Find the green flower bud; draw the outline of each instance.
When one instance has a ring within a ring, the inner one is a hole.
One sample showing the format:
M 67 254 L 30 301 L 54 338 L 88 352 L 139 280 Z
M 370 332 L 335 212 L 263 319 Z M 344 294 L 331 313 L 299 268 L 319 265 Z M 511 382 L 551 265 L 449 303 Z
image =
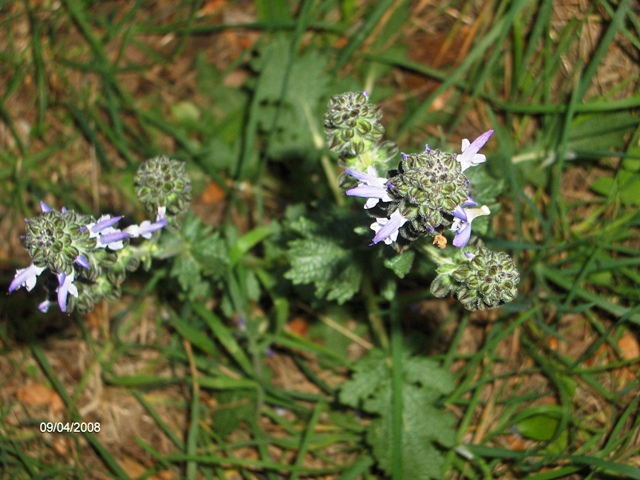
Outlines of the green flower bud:
M 453 288 L 452 285 L 451 277 L 447 275 L 441 274 L 434 279 L 431 285 L 430 290 L 433 295 L 438 298 L 442 298 L 449 294 Z
M 160 156 L 146 161 L 138 170 L 134 178 L 136 195 L 144 203 L 147 210 L 153 216 L 165 216 L 170 224 L 177 225 L 179 218 L 187 212 L 191 198 L 191 189 L 190 180 L 185 169 L 185 163 L 170 159 L 164 156 Z
M 349 92 L 330 98 L 328 105 L 328 110 L 324 117 L 324 125 L 328 148 L 343 158 L 355 157 L 369 149 L 374 147 L 384 134 L 384 128 L 380 122 L 382 114 L 378 106 L 368 103 L 368 96 L 362 92 Z
M 468 249 L 466 255 L 470 259 L 452 272 L 450 278 L 454 283 L 453 288 L 459 301 L 469 310 L 482 310 L 494 308 L 511 301 L 517 296 L 517 286 L 521 277 L 512 258 L 504 252 L 495 252 L 486 248 L 481 240 L 474 236 L 467 245 Z
M 444 227 L 451 225 L 453 210 L 468 200 L 468 181 L 462 172 L 461 167 L 454 154 L 442 152 L 438 150 L 427 150 L 422 153 L 409 155 L 403 154 L 403 158 L 395 174 L 389 178 L 389 194 L 394 200 L 387 204 L 388 211 L 392 212 L 399 209 L 402 215 L 408 220 L 400 230 L 400 234 L 408 240 L 412 241 L 420 237 L 428 235 L 433 236 Z
M 68 303 L 68 311 L 77 311 L 82 314 L 92 311 L 95 305 L 95 299 L 94 299 L 89 285 L 79 284 L 78 287 L 78 292 L 79 294 L 77 298 L 76 297 L 70 296 Z
M 96 239 L 90 237 L 90 232 L 85 226 L 93 220 L 89 217 L 77 214 L 71 211 L 58 212 L 51 210 L 42 213 L 38 216 L 29 220 L 26 230 L 25 245 L 36 266 L 48 268 L 55 273 L 63 273 L 70 274 L 74 269 L 74 263 L 80 254 L 89 258 L 96 245 Z

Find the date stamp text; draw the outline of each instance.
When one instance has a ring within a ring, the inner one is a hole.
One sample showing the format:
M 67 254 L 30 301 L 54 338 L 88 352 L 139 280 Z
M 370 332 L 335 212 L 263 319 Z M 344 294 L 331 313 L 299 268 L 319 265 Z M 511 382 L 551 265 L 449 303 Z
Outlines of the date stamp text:
M 101 427 L 100 422 L 40 422 L 40 431 L 43 433 L 83 433 L 87 432 L 96 433 L 100 432 Z

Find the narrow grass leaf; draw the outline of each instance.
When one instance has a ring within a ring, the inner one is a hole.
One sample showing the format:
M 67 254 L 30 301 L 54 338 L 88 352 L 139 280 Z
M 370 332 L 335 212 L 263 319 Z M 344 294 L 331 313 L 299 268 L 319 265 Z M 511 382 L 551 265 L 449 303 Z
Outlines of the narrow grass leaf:
M 254 376 L 253 367 L 250 361 L 246 355 L 243 349 L 241 349 L 236 340 L 231 334 L 229 330 L 215 314 L 199 303 L 193 303 L 192 306 L 195 312 L 204 320 L 215 335 L 217 339 L 224 347 L 241 368 L 250 376 Z
M 141 392 L 133 391 L 133 395 L 156 423 L 163 432 L 179 450 L 184 450 L 184 443 L 168 424 L 163 419 L 161 415 L 154 409 Z

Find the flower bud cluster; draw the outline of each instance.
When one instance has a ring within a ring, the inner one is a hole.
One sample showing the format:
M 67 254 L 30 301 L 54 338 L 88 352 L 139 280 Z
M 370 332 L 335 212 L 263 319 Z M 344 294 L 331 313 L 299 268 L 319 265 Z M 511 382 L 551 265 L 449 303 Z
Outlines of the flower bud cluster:
M 64 210 L 60 212 L 51 209 L 43 202 L 41 203 L 42 213 L 37 217 L 29 220 L 26 225 L 25 246 L 35 265 L 47 268 L 55 272 L 70 274 L 73 270 L 76 260 L 82 259 L 89 260 L 97 242 L 92 237 L 87 225 L 91 223 L 95 224 L 95 220 L 90 217 L 78 214 L 72 211 Z
M 471 237 L 471 225 L 474 219 L 491 213 L 487 205 L 479 206 L 470 195 L 470 182 L 464 173 L 467 169 L 485 162 L 487 157 L 479 152 L 493 134 L 493 129 L 485 132 L 473 141 L 463 140 L 461 154 L 429 149 L 428 144 L 423 152 L 416 154 L 402 154 L 401 159 L 395 166 L 391 164 L 397 148 L 394 143 L 381 141 L 385 129 L 380 125 L 381 115 L 378 107 L 369 103 L 367 94 L 351 92 L 333 97 L 329 102 L 325 120 L 328 147 L 337 154 L 347 167 L 345 173 L 358 181 L 358 185 L 347 190 L 346 195 L 366 198 L 365 208 L 376 220 L 370 225 L 375 234 L 371 245 L 383 242 L 401 252 L 413 242 L 424 237 L 434 237 L 433 243 L 444 249 L 447 242 L 444 234 L 448 231 L 454 232 L 453 247 L 465 248 Z M 451 288 L 443 290 L 443 285 L 437 284 L 436 292 L 446 294 L 453 291 L 464 306 L 470 310 L 492 308 L 515 298 L 519 275 L 512 259 L 505 254 L 492 252 L 483 246 L 475 248 L 475 260 L 469 260 L 445 285 Z M 395 148 L 385 148 L 389 144 Z
M 328 109 L 324 117 L 324 126 L 328 149 L 337 154 L 347 167 L 357 170 L 366 171 L 371 166 L 384 168 L 389 161 L 397 154 L 397 146 L 391 141 L 382 141 L 385 130 L 380 121 L 383 114 L 377 105 L 369 103 L 367 92 L 348 92 L 333 97 L 329 100 Z
M 517 286 L 520 279 L 520 275 L 512 258 L 503 252 L 495 252 L 488 249 L 479 238 L 473 237 L 467 246 L 464 253 L 466 260 L 461 261 L 453 267 L 448 266 L 436 278 L 431 286 L 431 293 L 437 297 L 443 297 L 452 292 L 468 311 L 481 310 L 494 308 L 512 301 L 517 295 Z
M 188 210 L 191 199 L 191 184 L 185 168 L 186 163 L 160 156 L 146 161 L 137 172 L 134 179 L 136 195 L 145 206 L 150 215 L 160 217 L 166 217 L 170 225 L 178 226 L 181 218 Z
M 186 173 L 184 164 L 164 157 L 147 160 L 139 169 L 135 177 L 136 192 L 155 219 L 121 229 L 115 227 L 122 218 L 104 215 L 97 219 L 68 210 L 56 211 L 41 201 L 42 214 L 27 221 L 25 245 L 33 263 L 27 268 L 18 270 L 9 288 L 9 294 L 22 286 L 30 291 L 35 287 L 38 277 L 46 271 L 49 278 L 54 278 L 55 292 L 49 292 L 46 300 L 38 306 L 41 311 L 46 312 L 55 298 L 62 312 L 74 310 L 85 312 L 91 310 L 97 300 L 102 298 L 113 299 L 120 297 L 120 285 L 128 273 L 137 269 L 142 258 L 149 258 L 149 249 L 129 245 L 130 239 L 141 237 L 148 240 L 152 238 L 154 233 L 165 227 L 171 222 L 175 226 L 188 207 L 191 195 L 189 178 Z M 45 290 L 50 282 L 44 281 Z
M 468 186 L 469 182 L 462 172 L 460 165 L 454 154 L 442 152 L 438 150 L 428 150 L 419 154 L 404 155 L 396 172 L 390 172 L 390 177 L 387 182 L 387 189 L 392 200 L 384 206 L 390 215 L 397 210 L 407 220 L 399 233 L 410 242 L 426 235 L 433 236 L 444 228 L 452 225 L 454 209 L 469 202 Z
M 364 92 L 349 92 L 331 98 L 328 105 L 328 110 L 324 117 L 325 130 L 329 149 L 342 156 L 353 157 L 364 152 L 371 144 L 380 140 L 384 134 L 384 128 L 380 122 L 382 114 L 378 106 L 368 103 L 368 95 Z
M 118 261 L 116 251 L 122 249 L 125 242 L 133 235 L 114 227 L 122 217 L 103 216 L 97 221 L 92 217 L 64 209 L 60 212 L 52 209 L 41 201 L 42 213 L 37 217 L 27 220 L 27 229 L 25 239 L 25 246 L 32 259 L 31 266 L 19 270 L 9 288 L 10 293 L 23 286 L 30 290 L 35 286 L 37 277 L 46 270 L 57 278 L 56 292 L 58 304 L 63 312 L 73 309 L 76 305 L 93 304 L 88 298 L 90 287 Z M 42 311 L 47 311 L 51 303 L 48 297 L 38 308 Z

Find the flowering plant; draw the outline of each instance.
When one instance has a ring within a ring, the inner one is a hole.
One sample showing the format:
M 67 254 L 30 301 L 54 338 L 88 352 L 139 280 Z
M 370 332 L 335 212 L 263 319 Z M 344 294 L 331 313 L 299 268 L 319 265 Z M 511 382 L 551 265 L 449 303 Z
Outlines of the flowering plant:
M 45 274 L 55 282 L 43 282 L 48 297 L 37 308 L 45 313 L 56 300 L 62 312 L 77 310 L 84 313 L 92 309 L 96 301 L 102 298 L 114 299 L 120 297 L 120 285 L 128 273 L 137 269 L 142 260 L 147 260 L 154 251 L 155 243 L 154 234 L 167 226 L 176 226 L 186 211 L 191 194 L 189 180 L 183 163 L 162 156 L 144 162 L 135 177 L 136 193 L 154 219 L 120 229 L 115 226 L 122 220 L 122 216 L 101 215 L 98 219 L 63 208 L 58 212 L 42 201 L 40 205 L 42 212 L 39 216 L 26 220 L 25 246 L 32 260 L 31 266 L 18 270 L 9 287 L 9 294 L 23 286 L 30 291 L 35 287 L 39 275 Z M 150 242 L 135 246 L 130 241 L 140 237 Z
M 504 253 L 493 252 L 484 246 L 481 241 L 472 235 L 472 223 L 477 217 L 489 215 L 491 210 L 485 205 L 479 206 L 470 194 L 470 182 L 464 173 L 470 168 L 486 162 L 486 155 L 478 153 L 491 137 L 493 130 L 488 130 L 473 141 L 463 140 L 460 154 L 445 152 L 426 146 L 423 152 L 416 154 L 401 154 L 401 161 L 396 166 L 393 157 L 398 148 L 389 142 L 381 142 L 385 130 L 379 122 L 382 116 L 378 107 L 370 103 L 366 92 L 350 92 L 331 98 L 325 118 L 325 130 L 328 148 L 336 153 L 346 168 L 344 173 L 358 181 L 357 185 L 347 190 L 346 195 L 367 198 L 364 207 L 375 220 L 370 227 L 375 233 L 371 245 L 383 242 L 399 252 L 406 250 L 414 242 L 430 236 L 441 249 L 448 243 L 444 234 L 448 231 L 455 233 L 452 244 L 464 253 L 446 259 L 432 253 L 431 257 L 439 263 L 438 275 L 431 288 L 432 294 L 441 297 L 453 292 L 468 310 L 493 308 L 513 300 L 517 294 L 519 274 L 512 259 Z

